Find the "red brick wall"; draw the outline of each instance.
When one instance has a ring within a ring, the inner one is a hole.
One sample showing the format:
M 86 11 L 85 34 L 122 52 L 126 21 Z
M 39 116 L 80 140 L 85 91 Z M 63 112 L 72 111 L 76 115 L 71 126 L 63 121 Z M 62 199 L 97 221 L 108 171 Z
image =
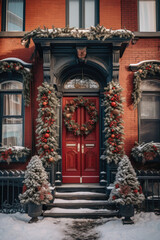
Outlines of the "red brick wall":
M 0 0 L 0 32 L 1 30 L 1 21 L 2 9 L 2 0 Z
M 104 25 L 106 28 L 119 29 L 121 28 L 121 0 L 107 0 L 109 1 L 104 0 L 100 0 L 100 25 Z
M 130 44 L 128 48 L 126 48 L 126 49 L 123 56 L 120 60 L 120 73 L 119 80 L 120 78 L 120 83 L 123 88 L 124 89 L 123 94 L 126 99 L 126 101 L 124 104 L 124 120 L 125 142 L 125 149 L 127 154 L 130 154 L 131 149 L 133 146 L 135 141 L 138 141 L 138 118 L 137 109 L 133 111 L 133 107 L 131 104 L 131 98 L 133 82 L 133 72 L 129 71 L 128 66 L 133 63 L 137 63 L 144 60 L 160 60 L 160 39 L 153 39 L 149 38 L 151 39 L 139 39 L 135 45 Z
M 45 26 L 49 28 L 51 28 L 53 24 L 56 27 L 65 27 L 65 0 L 44 0 L 26 0 L 26 13 L 25 30 L 28 31 L 38 27 L 38 26 L 42 27 Z
M 137 2 L 139 1 L 135 0 L 122 0 L 121 3 L 121 8 L 122 24 L 121 28 L 123 29 L 124 27 L 129 30 L 134 31 L 138 31 L 138 24 L 137 7 Z

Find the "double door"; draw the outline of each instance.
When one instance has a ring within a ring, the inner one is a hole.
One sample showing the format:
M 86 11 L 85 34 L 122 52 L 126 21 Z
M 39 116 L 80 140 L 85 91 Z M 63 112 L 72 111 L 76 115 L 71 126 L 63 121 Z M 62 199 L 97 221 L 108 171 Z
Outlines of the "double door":
M 62 129 L 62 175 L 63 183 L 95 183 L 99 182 L 99 120 L 96 124 L 94 129 L 87 135 L 82 135 L 76 136 L 71 132 L 68 131 L 65 126 L 63 120 Z M 87 111 L 84 107 L 78 107 L 71 118 L 80 125 L 80 126 L 88 121 L 90 117 Z M 84 99 L 87 99 L 95 104 L 97 110 L 99 111 L 99 97 L 84 97 Z M 71 97 L 63 97 L 63 111 L 66 104 L 70 102 L 70 101 L 75 98 Z

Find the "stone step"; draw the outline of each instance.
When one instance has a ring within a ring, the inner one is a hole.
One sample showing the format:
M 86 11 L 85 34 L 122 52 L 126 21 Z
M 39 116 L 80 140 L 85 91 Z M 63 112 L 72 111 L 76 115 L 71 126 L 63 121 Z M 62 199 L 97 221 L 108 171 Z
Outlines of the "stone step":
M 76 200 L 80 199 L 89 200 L 107 200 L 107 198 L 106 194 L 102 193 L 90 192 L 74 192 L 64 193 L 56 192 L 55 194 L 55 198 L 58 198 L 70 200 Z
M 115 210 L 117 205 L 109 203 L 106 201 L 87 200 L 67 200 L 59 199 L 55 199 L 55 201 L 53 203 L 47 204 L 47 208 L 48 210 L 54 207 L 70 209 L 86 208 L 93 209 L 106 209 Z
M 99 184 L 64 184 L 60 186 L 56 186 L 56 191 L 59 192 L 90 192 L 105 193 L 106 190 L 104 186 L 100 186 Z
M 111 217 L 118 216 L 118 211 L 108 210 L 98 209 L 100 210 L 85 209 L 87 208 L 79 209 L 73 209 L 57 208 L 53 208 L 50 210 L 48 210 L 43 213 L 44 218 L 45 217 L 49 217 L 60 218 L 60 217 L 67 218 L 98 218 L 102 217 L 107 218 Z

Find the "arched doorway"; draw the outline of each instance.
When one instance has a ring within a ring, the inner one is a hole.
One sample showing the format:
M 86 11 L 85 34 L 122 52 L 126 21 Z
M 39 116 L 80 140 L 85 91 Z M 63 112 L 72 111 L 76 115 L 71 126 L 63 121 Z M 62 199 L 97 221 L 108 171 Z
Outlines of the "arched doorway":
M 73 131 L 69 131 L 66 127 L 64 119 L 64 111 L 67 105 L 73 107 L 76 100 L 77 102 L 79 98 L 90 106 L 93 105 L 99 117 L 99 95 L 100 87 L 98 82 L 94 79 L 86 75 L 79 75 L 77 74 L 67 79 L 64 84 L 64 91 L 62 105 L 62 183 L 99 183 L 99 121 L 95 122 L 93 129 L 87 134 L 83 134 L 83 132 L 77 134 Z M 75 129 L 78 125 L 80 129 L 84 125 L 87 127 L 88 122 L 90 121 L 90 117 L 89 113 L 84 105 L 80 104 L 73 113 L 70 113 L 69 107 L 67 112 L 73 116 L 69 120 L 71 124 L 75 123 Z

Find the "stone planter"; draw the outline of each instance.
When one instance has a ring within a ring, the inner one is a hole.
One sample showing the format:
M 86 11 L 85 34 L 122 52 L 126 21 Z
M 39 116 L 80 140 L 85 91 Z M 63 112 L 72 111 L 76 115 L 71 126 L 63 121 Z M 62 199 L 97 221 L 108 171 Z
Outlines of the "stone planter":
M 126 205 L 120 205 L 120 209 L 119 212 L 122 217 L 124 217 L 124 219 L 122 219 L 124 225 L 125 224 L 132 224 L 134 223 L 132 219 L 129 218 L 133 216 L 134 216 L 134 208 L 133 204 L 130 204 Z
M 38 216 L 40 216 L 42 212 L 42 205 L 40 205 L 42 204 L 38 205 L 34 203 L 30 202 L 28 204 L 28 215 L 33 218 L 28 222 L 30 223 L 39 221 L 38 220 Z

